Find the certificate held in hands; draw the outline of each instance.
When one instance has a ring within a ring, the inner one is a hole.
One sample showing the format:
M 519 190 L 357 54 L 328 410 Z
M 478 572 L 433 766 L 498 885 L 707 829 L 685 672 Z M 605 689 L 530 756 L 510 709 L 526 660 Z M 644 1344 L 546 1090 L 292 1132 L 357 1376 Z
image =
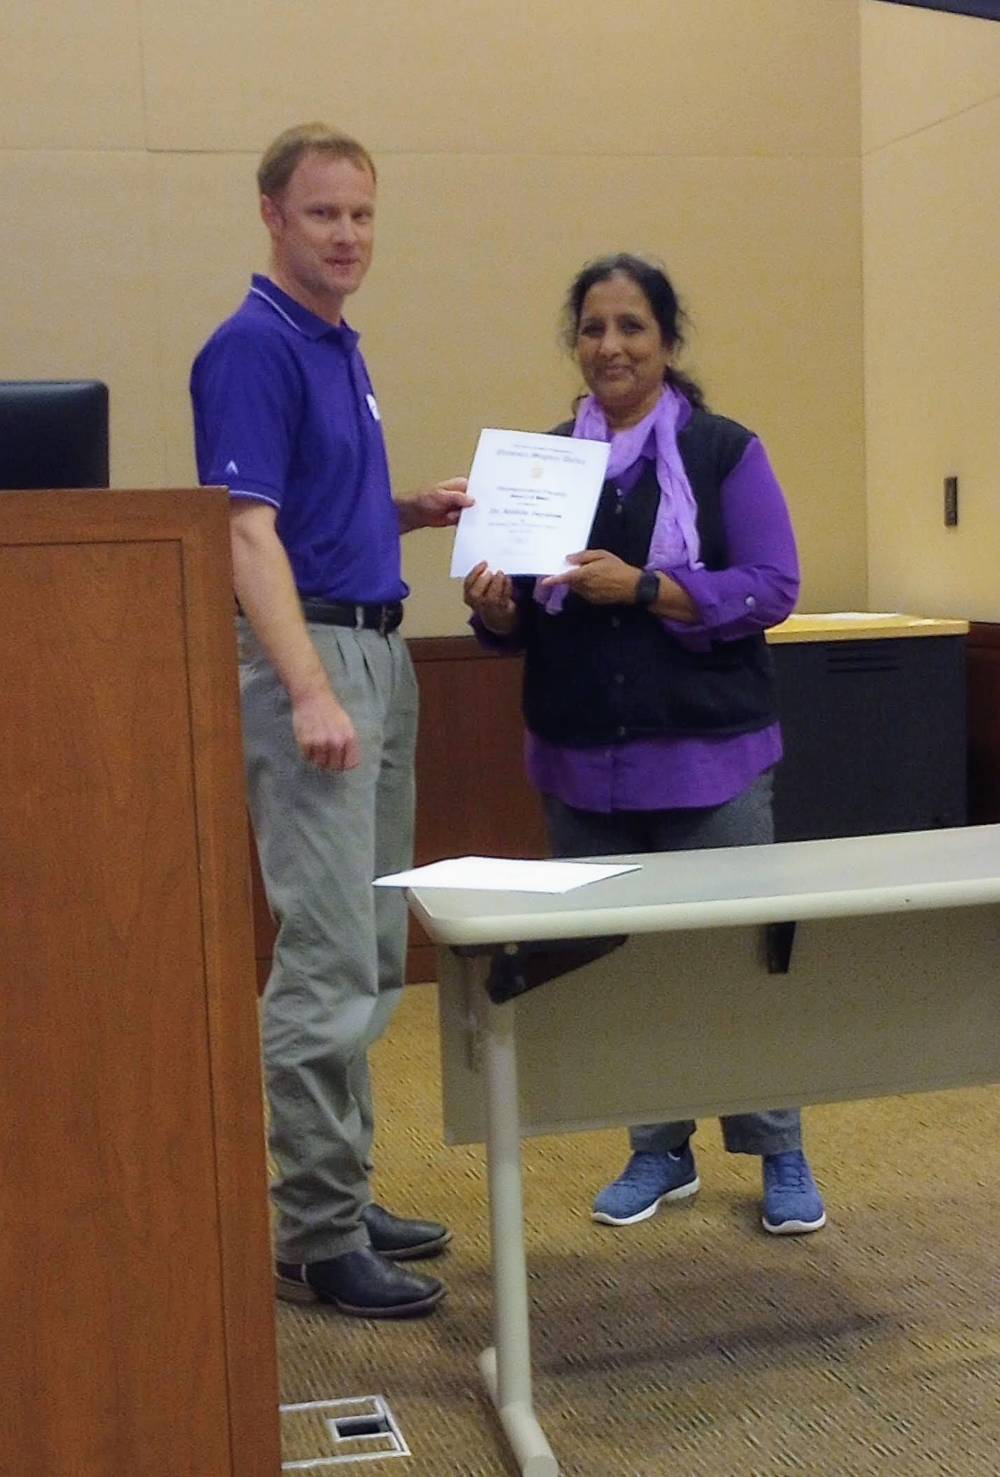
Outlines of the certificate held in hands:
M 483 429 L 480 436 L 469 478 L 468 492 L 476 504 L 464 510 L 457 526 L 450 575 L 462 578 L 482 560 L 491 570 L 513 575 L 548 575 L 565 571 L 567 556 L 585 549 L 605 476 L 610 447 L 608 443 L 536 433 Z

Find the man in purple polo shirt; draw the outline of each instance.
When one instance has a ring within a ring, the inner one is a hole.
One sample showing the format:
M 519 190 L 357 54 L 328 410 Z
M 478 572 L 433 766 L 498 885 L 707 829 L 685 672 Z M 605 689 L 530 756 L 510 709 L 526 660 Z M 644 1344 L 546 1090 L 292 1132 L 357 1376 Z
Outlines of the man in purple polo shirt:
M 272 240 L 271 275 L 254 277 L 244 305 L 213 334 L 194 362 L 191 381 L 199 477 L 231 489 L 234 582 L 239 606 L 240 678 L 249 799 L 265 883 L 279 931 L 263 1007 L 263 1047 L 271 1110 L 278 1294 L 299 1301 L 325 1300 L 347 1314 L 392 1318 L 428 1311 L 444 1296 L 443 1283 L 396 1264 L 441 1252 L 451 1234 L 438 1222 L 402 1219 L 371 1201 L 370 1183 L 373 1116 L 366 1050 L 385 1028 L 401 992 L 407 919 L 402 893 L 371 887 L 374 876 L 408 867 L 412 853 L 416 683 L 399 628 L 407 588 L 401 577 L 399 534 L 419 527 L 452 525 L 469 501 L 459 478 L 404 499 L 393 500 L 378 407 L 354 331 L 343 321 L 344 300 L 361 285 L 372 257 L 376 186 L 374 162 L 358 142 L 319 123 L 287 129 L 265 152 L 258 171 L 261 216 Z

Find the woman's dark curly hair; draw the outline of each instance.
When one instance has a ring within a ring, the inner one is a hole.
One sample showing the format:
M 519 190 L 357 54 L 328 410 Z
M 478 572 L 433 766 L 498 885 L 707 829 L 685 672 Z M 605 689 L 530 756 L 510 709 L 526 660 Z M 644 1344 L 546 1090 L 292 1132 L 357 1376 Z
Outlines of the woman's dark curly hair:
M 632 280 L 642 291 L 660 328 L 664 343 L 673 351 L 684 346 L 683 326 L 687 321 L 669 277 L 663 269 L 637 256 L 627 253 L 618 253 L 596 259 L 586 264 L 574 280 L 569 290 L 564 309 L 564 339 L 571 351 L 576 349 L 583 303 L 591 287 L 614 276 L 625 276 Z M 668 366 L 664 377 L 666 382 L 685 396 L 695 408 L 705 409 L 705 401 L 702 389 L 696 382 L 672 366 Z

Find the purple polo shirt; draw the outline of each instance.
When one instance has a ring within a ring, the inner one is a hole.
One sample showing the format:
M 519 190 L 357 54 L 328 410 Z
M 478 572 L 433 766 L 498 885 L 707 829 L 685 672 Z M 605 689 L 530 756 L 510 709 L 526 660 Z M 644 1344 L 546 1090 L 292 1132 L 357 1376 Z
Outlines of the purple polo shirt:
M 216 330 L 194 361 L 191 377 L 198 473 L 202 484 L 228 486 L 232 498 L 260 501 L 277 508 L 276 529 L 287 552 L 299 594 L 352 603 L 384 603 L 402 599 L 409 591 L 401 577 L 400 538 L 378 408 L 355 332 L 345 322 L 334 327 L 293 300 L 265 276 L 254 275 L 250 292 L 241 307 Z
M 742 793 L 783 755 L 778 723 L 752 733 L 717 737 L 668 736 L 586 748 L 565 748 L 527 732 L 525 740 L 526 769 L 533 786 L 575 808 L 603 812 L 707 807 L 722 804 Z M 730 563 L 721 571 L 674 569 L 666 571 L 689 592 L 699 611 L 698 623 L 663 622 L 672 635 L 692 649 L 706 648 L 712 640 L 731 640 L 764 630 L 786 618 L 794 608 L 800 583 L 796 546 L 785 499 L 761 441 L 754 438 L 722 486 L 721 510 Z M 618 479 L 619 495 L 627 497 L 640 478 L 644 456 Z M 507 641 L 494 636 L 473 620 L 477 635 L 487 646 L 517 646 L 516 636 Z

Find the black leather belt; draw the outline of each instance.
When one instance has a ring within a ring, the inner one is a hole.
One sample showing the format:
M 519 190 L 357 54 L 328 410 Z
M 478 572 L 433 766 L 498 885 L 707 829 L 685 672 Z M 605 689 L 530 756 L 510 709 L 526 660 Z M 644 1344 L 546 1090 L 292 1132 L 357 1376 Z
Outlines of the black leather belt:
M 353 628 L 373 629 L 384 635 L 396 630 L 403 620 L 403 606 L 401 602 L 385 604 L 351 604 L 326 601 L 310 597 L 301 599 L 302 610 L 307 621 Z

